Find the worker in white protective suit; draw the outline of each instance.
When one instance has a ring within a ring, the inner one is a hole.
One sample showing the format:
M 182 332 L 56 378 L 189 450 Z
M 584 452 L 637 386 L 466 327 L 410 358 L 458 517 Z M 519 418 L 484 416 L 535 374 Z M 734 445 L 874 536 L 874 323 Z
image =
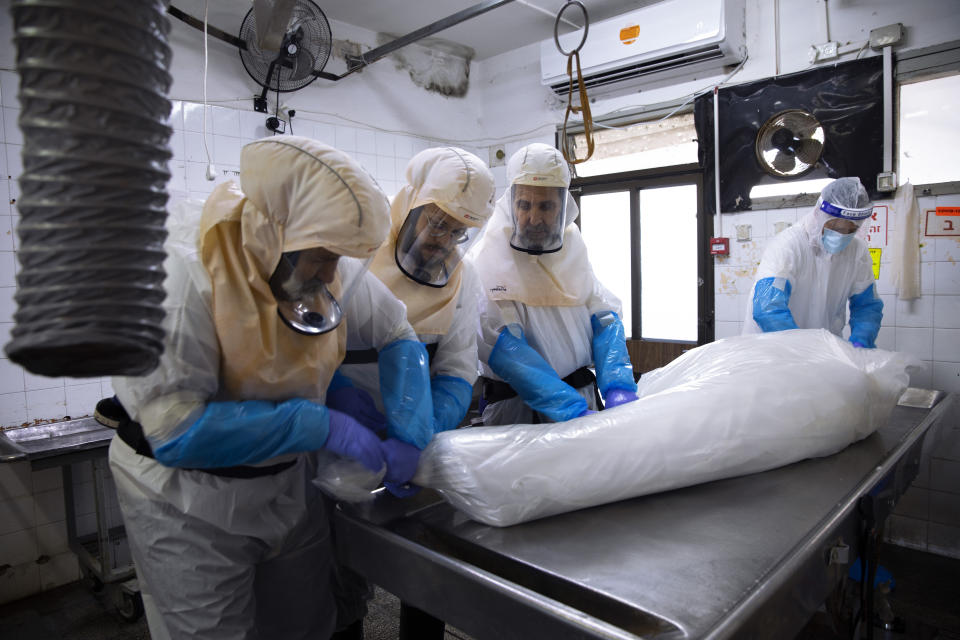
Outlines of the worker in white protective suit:
M 531 144 L 514 153 L 507 163 L 508 189 L 499 200 L 487 231 L 469 256 L 481 279 L 484 294 L 480 302 L 480 334 L 478 342 L 482 373 L 483 423 L 489 425 L 568 420 L 600 408 L 599 390 L 608 408 L 636 399 L 636 387 L 625 341 L 624 329 L 620 317 L 620 301 L 595 278 L 580 231 L 574 223 L 576 207 L 568 193 L 570 171 L 560 152 L 547 144 Z M 588 367 L 595 366 L 596 378 Z
M 153 638 L 329 638 L 335 626 L 330 533 L 324 501 L 314 483 L 319 449 L 356 462 L 371 473 L 385 473 L 385 480 L 403 483 L 413 475 L 420 450 L 432 436 L 426 353 L 406 319 L 403 307 L 366 268 L 389 229 L 388 200 L 370 176 L 344 153 L 302 137 L 280 136 L 252 142 L 242 149 L 240 184 L 222 183 L 207 199 L 194 233 L 172 227 L 167 244 L 165 348 L 159 367 L 144 377 L 114 379 L 114 388 L 130 419 L 121 423 L 108 454 Z M 385 406 L 389 438 L 384 440 L 349 415 L 324 406 L 326 389 L 346 349 L 348 337 L 367 337 L 382 353 L 385 384 L 401 402 Z
M 795 226 L 790 227 L 773 238 L 764 253 L 758 269 L 743 330 L 744 334 L 795 329 L 823 328 L 840 336 L 846 323 L 846 305 L 850 304 L 850 341 L 856 347 L 874 348 L 883 313 L 883 303 L 877 294 L 870 255 L 865 241 L 857 236 L 857 231 L 872 214 L 872 204 L 865 189 L 857 177 L 844 177 L 833 181 L 823 189 L 815 207 Z
M 412 158 L 406 167 L 406 183 L 391 202 L 392 227 L 386 242 L 380 247 L 370 269 L 407 307 L 407 317 L 429 354 L 434 425 L 437 432 L 456 428 L 464 418 L 471 403 L 473 385 L 478 377 L 477 334 L 477 300 L 480 290 L 478 277 L 463 260 L 492 214 L 495 185 L 493 175 L 480 158 L 459 148 L 441 147 L 424 150 Z M 366 423 L 375 429 L 383 403 L 376 350 L 352 350 L 349 341 L 347 355 L 328 393 L 328 405 L 368 417 Z M 363 581 L 341 567 L 338 598 L 340 626 L 355 627 L 366 613 L 366 603 L 371 593 Z M 401 609 L 401 628 L 406 629 L 413 619 L 427 618 L 420 612 L 404 605 Z M 403 497 L 416 489 L 387 485 L 392 492 Z M 361 638 L 358 628 L 353 637 Z

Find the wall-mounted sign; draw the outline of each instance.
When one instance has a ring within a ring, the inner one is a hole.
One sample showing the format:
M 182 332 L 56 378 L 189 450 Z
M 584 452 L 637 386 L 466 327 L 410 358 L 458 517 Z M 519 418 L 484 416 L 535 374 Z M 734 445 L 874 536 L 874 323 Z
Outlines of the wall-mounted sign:
M 934 209 L 929 209 L 925 211 L 926 224 L 925 227 L 925 236 L 960 236 L 960 207 L 937 207 Z
M 879 275 L 881 260 L 882 248 L 868 248 L 871 257 L 873 274 L 875 280 L 879 279 Z
M 867 243 L 868 247 L 886 247 L 888 243 L 888 223 L 889 205 L 876 205 L 873 209 L 873 214 L 862 224 L 865 228 L 865 234 L 864 238 Z

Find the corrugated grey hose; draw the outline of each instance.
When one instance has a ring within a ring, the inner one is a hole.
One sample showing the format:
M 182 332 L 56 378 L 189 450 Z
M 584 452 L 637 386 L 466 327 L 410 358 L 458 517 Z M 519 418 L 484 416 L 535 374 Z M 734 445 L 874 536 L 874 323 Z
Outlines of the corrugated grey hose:
M 20 239 L 16 323 L 6 350 L 10 359 L 37 375 L 79 377 L 144 374 L 155 368 L 163 349 L 164 249 L 170 129 L 166 122 L 170 112 L 169 99 L 171 50 L 167 43 L 168 26 L 163 0 L 17 0 L 12 4 L 20 88 L 20 126 L 24 139 L 18 233 Z

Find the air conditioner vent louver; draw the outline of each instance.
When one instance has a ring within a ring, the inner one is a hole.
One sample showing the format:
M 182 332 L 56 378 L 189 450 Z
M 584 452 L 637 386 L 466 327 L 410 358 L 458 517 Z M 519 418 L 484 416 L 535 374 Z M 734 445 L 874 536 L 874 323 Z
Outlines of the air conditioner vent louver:
M 588 91 L 592 88 L 610 85 L 672 70 L 677 70 L 715 60 L 722 60 L 726 55 L 719 46 L 712 46 L 707 48 L 670 55 L 660 59 L 632 64 L 606 72 L 596 73 L 584 78 L 584 83 Z M 558 95 L 567 95 L 570 85 L 569 80 L 549 85 L 551 90 Z

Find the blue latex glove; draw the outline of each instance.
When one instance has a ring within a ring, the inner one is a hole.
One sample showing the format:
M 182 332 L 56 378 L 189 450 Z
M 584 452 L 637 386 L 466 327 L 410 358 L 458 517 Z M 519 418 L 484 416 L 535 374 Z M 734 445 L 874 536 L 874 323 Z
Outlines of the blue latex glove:
M 398 340 L 384 347 L 379 353 L 378 361 L 381 398 L 386 413 L 388 435 L 423 449 L 429 442 L 434 433 L 433 416 L 433 406 L 430 383 L 428 353 L 421 342 L 408 340 Z
M 871 284 L 864 291 L 849 298 L 850 319 L 851 333 L 849 340 L 856 345 L 857 343 L 866 348 L 876 348 L 875 341 L 879 331 L 883 314 L 883 302 L 877 295 L 875 285 Z
M 431 379 L 431 392 L 433 403 L 434 425 L 436 432 L 454 429 L 460 424 L 467 412 L 472 398 L 472 386 L 464 379 L 453 376 L 438 375 Z
M 353 381 L 338 369 L 335 370 L 327 389 L 328 394 L 346 387 L 354 387 Z
M 519 325 L 514 324 L 504 328 L 501 332 L 489 358 L 489 364 L 495 373 L 509 384 L 530 407 L 556 422 L 564 421 L 582 415 L 587 408 L 586 400 L 574 389 L 562 380 L 542 356 L 528 344 Z
M 857 341 L 852 341 L 852 345 L 857 348 L 867 348 L 865 345 Z
M 607 311 L 591 315 L 591 324 L 593 331 L 592 346 L 593 358 L 596 371 L 598 388 L 605 397 L 609 391 L 616 389 L 628 391 L 636 391 L 633 370 L 627 350 L 623 324 L 615 312 Z
M 799 328 L 789 309 L 788 304 L 792 289 L 790 281 L 783 278 L 774 278 L 770 277 L 758 280 L 755 286 L 753 298 L 753 318 L 764 332 L 771 332 Z
M 329 436 L 324 448 L 343 457 L 350 458 L 358 461 L 372 471 L 377 472 L 381 471 L 386 463 L 380 440 L 375 433 L 347 414 L 331 409 L 329 409 Z
M 627 391 L 620 389 L 612 389 L 604 396 L 604 404 L 607 409 L 631 402 L 637 400 L 636 392 L 631 391 Z
M 587 409 L 588 410 L 584 410 L 579 416 L 576 417 L 582 417 L 595 414 L 599 412 L 596 411 Z
M 328 391 L 326 402 L 327 407 L 346 414 L 352 417 L 369 429 L 377 433 L 386 432 L 387 428 L 387 419 L 376 407 L 374 400 L 367 391 L 353 386 L 345 386 L 332 391 Z
M 328 439 L 329 419 L 327 408 L 304 399 L 292 399 L 280 403 L 260 400 L 214 402 L 208 403 L 200 417 L 170 440 L 149 439 L 156 459 L 165 466 L 191 468 L 213 468 L 257 463 L 282 454 L 319 450 Z

